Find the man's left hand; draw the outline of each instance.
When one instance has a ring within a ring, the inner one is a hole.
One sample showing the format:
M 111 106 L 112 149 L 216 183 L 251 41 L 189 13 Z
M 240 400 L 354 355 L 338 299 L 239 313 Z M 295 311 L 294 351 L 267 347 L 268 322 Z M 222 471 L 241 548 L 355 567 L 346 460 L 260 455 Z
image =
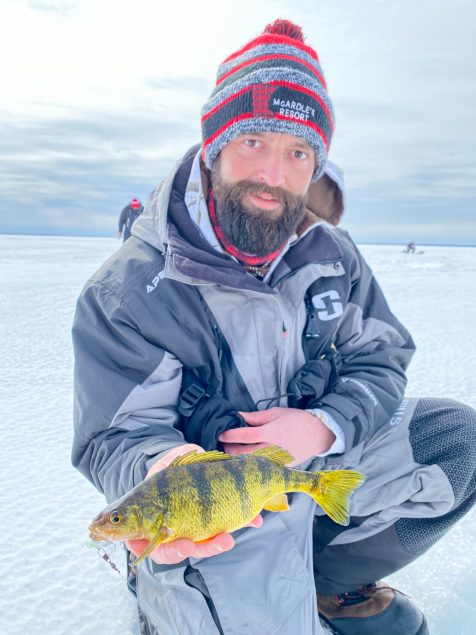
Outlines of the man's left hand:
M 317 417 L 306 411 L 292 408 L 275 407 L 267 410 L 239 413 L 250 427 L 230 429 L 219 435 L 219 440 L 223 443 L 225 452 L 232 455 L 246 454 L 263 447 L 270 445 L 277 445 L 288 451 L 295 458 L 290 465 L 295 467 L 311 457 L 325 452 L 331 447 L 335 440 L 335 434 Z

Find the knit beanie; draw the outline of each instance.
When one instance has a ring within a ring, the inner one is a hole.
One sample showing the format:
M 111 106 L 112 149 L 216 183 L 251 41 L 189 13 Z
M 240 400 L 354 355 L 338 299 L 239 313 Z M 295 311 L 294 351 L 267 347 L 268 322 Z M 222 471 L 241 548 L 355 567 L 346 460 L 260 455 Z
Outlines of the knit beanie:
M 286 133 L 300 137 L 309 143 L 316 153 L 316 167 L 312 180 L 317 180 L 322 173 L 326 162 L 334 126 L 334 117 L 332 105 L 316 51 L 305 43 L 302 29 L 288 20 L 277 20 L 265 28 L 264 32 L 224 60 L 218 68 L 216 86 L 202 110 L 203 159 L 210 170 L 222 148 L 236 138 L 244 134 L 260 132 L 275 132 Z

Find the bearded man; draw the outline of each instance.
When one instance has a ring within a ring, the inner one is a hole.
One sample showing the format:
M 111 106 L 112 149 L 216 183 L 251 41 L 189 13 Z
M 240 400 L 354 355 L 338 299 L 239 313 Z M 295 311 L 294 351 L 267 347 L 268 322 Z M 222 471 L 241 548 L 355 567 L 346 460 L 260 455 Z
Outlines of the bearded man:
M 166 634 L 313 635 L 320 632 L 319 613 L 336 632 L 345 635 L 424 635 L 429 632 L 423 614 L 406 596 L 379 582 L 380 578 L 404 566 L 427 550 L 474 503 L 476 414 L 469 407 L 444 399 L 404 399 L 405 371 L 415 350 L 412 338 L 390 310 L 374 276 L 348 234 L 319 218 L 319 209 L 335 221 L 343 211 L 342 175 L 327 159 L 334 126 L 334 114 L 317 53 L 305 42 L 301 28 L 279 19 L 219 65 L 216 87 L 202 110 L 202 145 L 192 148 L 154 192 L 128 240 L 87 283 L 79 298 L 73 331 L 75 351 L 75 433 L 72 462 L 111 502 L 188 450 L 222 450 L 235 456 L 272 444 L 287 449 L 301 469 L 355 468 L 367 478 L 351 498 L 349 527 L 335 524 L 304 494 L 291 495 L 289 513 L 262 513 L 249 527 L 199 543 L 181 539 L 155 548 L 130 576 L 137 594 L 142 632 Z M 129 541 L 128 548 L 137 555 L 146 548 L 144 541 Z

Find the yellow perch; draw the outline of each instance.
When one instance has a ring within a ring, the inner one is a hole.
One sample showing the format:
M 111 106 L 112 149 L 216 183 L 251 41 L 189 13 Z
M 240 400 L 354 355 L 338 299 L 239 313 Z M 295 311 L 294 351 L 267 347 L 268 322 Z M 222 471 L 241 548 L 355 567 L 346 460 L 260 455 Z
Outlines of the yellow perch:
M 199 453 L 195 450 L 176 458 L 168 467 L 146 479 L 118 500 L 109 505 L 94 518 L 89 528 L 91 540 L 110 540 L 147 539 L 151 543 L 135 562 L 141 562 L 158 544 L 185 537 L 196 542 L 208 539 L 222 532 L 231 532 L 247 525 L 263 510 L 279 512 L 289 510 L 286 492 L 303 492 L 311 496 L 335 522 L 345 525 L 349 524 L 348 499 L 355 488 L 363 482 L 364 476 L 355 470 L 337 470 L 309 472 L 284 467 L 294 459 L 288 452 L 276 446 L 269 446 L 245 455 L 233 456 L 217 451 Z

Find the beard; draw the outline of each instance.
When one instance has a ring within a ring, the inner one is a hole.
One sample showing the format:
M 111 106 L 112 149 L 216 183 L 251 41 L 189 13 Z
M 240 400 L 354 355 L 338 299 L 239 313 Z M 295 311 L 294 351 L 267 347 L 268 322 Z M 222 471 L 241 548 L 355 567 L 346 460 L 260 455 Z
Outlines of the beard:
M 272 187 L 262 183 L 245 180 L 234 183 L 228 183 L 223 181 L 219 173 L 219 159 L 213 167 L 211 176 L 216 205 L 217 222 L 226 239 L 236 248 L 240 251 L 255 256 L 266 256 L 280 249 L 293 234 L 304 215 L 307 196 L 295 195 L 279 187 Z M 248 195 L 259 195 L 265 193 L 277 200 L 281 210 L 278 216 L 274 216 L 276 212 L 261 209 L 255 206 L 242 204 L 243 198 Z

